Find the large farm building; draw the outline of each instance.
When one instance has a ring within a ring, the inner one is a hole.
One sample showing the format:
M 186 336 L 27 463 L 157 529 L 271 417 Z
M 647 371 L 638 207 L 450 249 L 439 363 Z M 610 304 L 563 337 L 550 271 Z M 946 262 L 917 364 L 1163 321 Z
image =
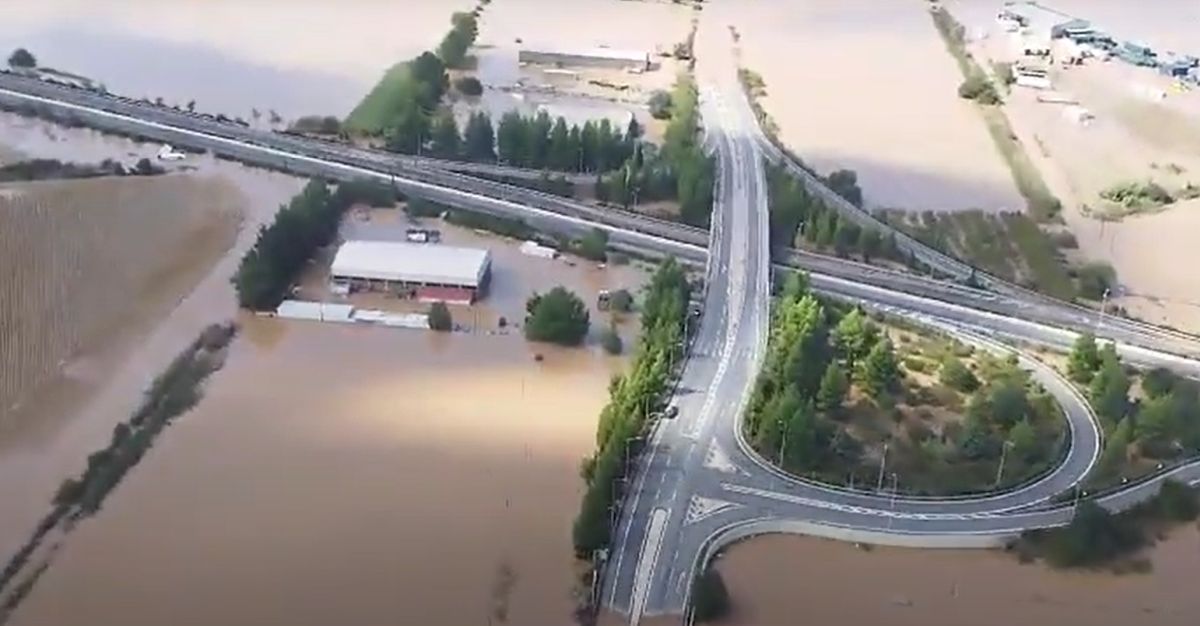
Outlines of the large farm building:
M 331 266 L 331 280 L 335 286 L 341 285 L 356 290 L 373 290 L 412 294 L 421 301 L 442 301 L 452 303 L 471 303 L 485 293 L 490 277 L 490 256 L 487 250 L 436 245 L 378 241 L 363 241 L 354 240 L 345 242 L 339 249 Z

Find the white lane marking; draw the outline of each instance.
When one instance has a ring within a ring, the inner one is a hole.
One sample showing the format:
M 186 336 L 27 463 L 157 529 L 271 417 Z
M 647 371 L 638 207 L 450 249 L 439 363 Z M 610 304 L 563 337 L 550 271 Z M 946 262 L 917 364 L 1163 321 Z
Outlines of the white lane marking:
M 837 503 L 824 500 L 725 483 L 721 483 L 722 489 L 735 493 L 760 497 L 808 507 L 881 517 L 901 519 L 942 520 L 958 520 L 987 519 L 1003 517 L 990 512 L 970 513 L 914 513 Z
M 633 589 L 633 601 L 630 614 L 630 626 L 637 626 L 644 611 L 652 576 L 661 546 L 670 510 L 658 508 L 653 511 L 636 568 Z

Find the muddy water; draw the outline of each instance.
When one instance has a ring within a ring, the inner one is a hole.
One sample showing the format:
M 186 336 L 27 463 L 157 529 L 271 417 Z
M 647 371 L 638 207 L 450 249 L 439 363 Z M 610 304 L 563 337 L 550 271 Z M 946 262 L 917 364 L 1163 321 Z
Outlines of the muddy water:
M 810 538 L 767 536 L 732 547 L 718 564 L 735 605 L 735 614 L 725 623 L 731 626 L 773 626 L 797 623 L 795 615 L 805 615 L 804 624 L 883 624 L 899 626 L 1008 626 L 1014 624 L 1053 624 L 1061 626 L 1192 625 L 1200 613 L 1200 595 L 1196 594 L 1196 578 L 1200 571 L 1200 534 L 1195 527 L 1182 528 L 1152 550 L 1153 572 L 1145 574 L 1062 573 L 1037 565 L 1021 565 L 1012 556 L 994 552 L 949 552 L 875 548 L 867 552 L 846 544 Z
M 596 308 L 596 295 L 602 290 L 626 289 L 635 295 L 648 270 L 648 264 L 637 260 L 625 265 L 605 265 L 568 255 L 553 259 L 544 259 L 521 254 L 517 242 L 482 231 L 474 231 L 454 226 L 435 218 L 410 218 L 399 208 L 383 209 L 356 208 L 348 213 L 341 230 L 342 240 L 405 241 L 406 231 L 411 228 L 433 229 L 441 233 L 441 245 L 489 250 L 491 261 L 491 280 L 485 298 L 473 306 L 449 305 L 455 324 L 468 331 L 485 333 L 501 331 L 500 319 L 504 318 L 507 330 L 519 332 L 527 299 L 536 291 L 544 292 L 556 286 L 565 286 L 579 294 L 588 306 L 592 324 L 591 340 L 596 341 L 601 331 L 615 321 L 621 334 L 631 343 L 636 329 L 634 315 L 616 315 Z M 301 298 L 326 301 L 343 301 L 328 292 L 328 266 L 335 249 L 329 249 L 324 255 L 324 263 L 312 269 L 302 280 Z M 374 293 L 358 293 L 347 300 L 359 307 L 405 312 L 427 310 L 427 305 Z
M 169 103 L 183 104 L 194 98 L 198 109 L 250 118 L 252 108 L 274 109 L 286 117 L 312 113 L 346 115 L 389 65 L 436 46 L 449 27 L 450 13 L 471 8 L 471 0 L 359 0 L 339 3 L 311 0 L 280 2 L 269 0 L 42 0 L 37 2 L 11 1 L 0 7 L 0 51 L 26 46 L 43 65 L 84 75 L 108 86 L 108 90 L 136 97 L 162 97 Z
M 136 405 L 142 390 L 206 324 L 233 316 L 237 310 L 229 280 L 245 250 L 252 244 L 259 225 L 270 219 L 277 208 L 300 188 L 300 180 L 208 159 L 196 158 L 185 161 L 195 184 L 210 183 L 232 191 L 228 205 L 240 211 L 243 224 L 233 244 L 214 264 L 209 257 L 207 267 L 190 267 L 187 272 L 197 278 L 191 293 L 175 294 L 162 315 L 132 316 L 100 341 L 84 345 L 63 364 L 62 375 L 0 424 L 0 557 L 6 560 L 25 539 L 38 519 L 47 512 L 51 495 L 63 479 L 80 472 L 88 453 L 105 445 L 115 424 L 126 419 Z M 67 130 L 0 113 L 0 141 L 12 152 L 27 157 L 72 158 L 88 162 L 108 157 L 125 160 L 157 149 L 152 145 L 142 145 L 84 130 Z M 179 201 L 180 205 L 194 205 L 206 197 L 202 194 Z
M 572 567 L 568 529 L 579 497 L 578 461 L 592 445 L 595 421 L 609 378 L 621 361 L 590 351 L 539 348 L 546 360 L 534 362 L 524 341 L 515 335 L 445 334 L 251 318 L 225 368 L 211 381 L 203 404 L 174 426 L 105 505 L 104 513 L 80 527 L 13 620 L 20 626 L 81 623 L 164 624 L 485 624 L 505 613 L 510 624 L 536 625 L 568 624 Z

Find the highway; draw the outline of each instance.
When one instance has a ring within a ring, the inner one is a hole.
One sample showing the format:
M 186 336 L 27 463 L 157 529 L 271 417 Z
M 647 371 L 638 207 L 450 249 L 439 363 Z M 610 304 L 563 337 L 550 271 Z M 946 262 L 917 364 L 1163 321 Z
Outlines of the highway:
M 721 97 L 730 90 L 704 88 L 701 92 L 701 112 L 706 124 L 706 144 L 719 155 L 703 315 L 679 383 L 678 418 L 661 421 L 644 450 L 616 528 L 602 588 L 603 603 L 637 623 L 643 615 L 681 612 L 690 586 L 693 563 L 705 537 L 689 530 L 696 522 L 718 513 L 702 495 L 714 489 L 707 466 L 719 461 L 713 443 L 722 429 L 729 430 L 730 416 L 739 415 L 749 397 L 765 349 L 769 317 L 770 259 L 764 168 L 749 125 L 738 103 L 725 103 Z M 697 72 L 714 80 L 737 80 L 732 67 L 704 71 L 709 67 L 700 65 Z
M 701 55 L 697 75 L 701 90 L 706 141 L 719 163 L 704 313 L 673 401 L 679 416 L 657 422 L 633 469 L 604 570 L 600 602 L 635 625 L 648 616 L 675 614 L 686 616 L 692 579 L 726 543 L 762 532 L 796 532 L 866 542 L 927 547 L 995 547 L 1028 529 L 1061 525 L 1071 520 L 1073 504 L 1054 504 L 1054 498 L 1077 488 L 1097 463 L 1102 446 L 1102 428 L 1085 398 L 1054 369 L 1005 343 L 1069 347 L 1077 335 L 1062 326 L 1102 330 L 1077 310 L 1059 306 L 1045 312 L 1043 299 L 1024 300 L 1017 288 L 996 293 L 965 290 L 966 297 L 1018 308 L 1005 315 L 820 273 L 811 274 L 813 287 L 822 293 L 919 322 L 992 352 L 1017 355 L 1019 364 L 1058 401 L 1069 430 L 1067 453 L 1058 465 L 1032 482 L 1004 492 L 941 498 L 908 497 L 898 493 L 899 476 L 859 489 L 822 484 L 786 474 L 750 447 L 741 434 L 744 409 L 765 350 L 768 318 L 767 216 L 761 135 L 745 95 L 732 79 L 736 70 L 712 62 L 721 55 Z M 1200 376 L 1200 361 L 1142 348 L 1136 344 L 1118 346 L 1127 361 L 1147 366 L 1164 366 L 1193 377 Z M 1162 477 L 1101 499 L 1106 506 L 1124 507 L 1154 494 Z M 1200 462 L 1174 470 L 1172 476 L 1190 483 L 1200 480 Z M 714 33 L 702 28 L 696 41 L 713 46 Z M 1068 324 L 1035 322 L 1040 311 Z M 889 274 L 887 282 L 908 280 Z M 1118 333 L 1142 331 L 1119 328 Z
M 693 263 L 702 263 L 710 235 L 704 230 L 608 207 L 604 207 L 431 167 L 448 162 L 422 159 L 249 128 L 135 100 L 52 84 L 0 71 L 0 107 L 33 112 L 56 119 L 210 152 L 246 163 L 335 180 L 371 178 L 387 181 L 406 193 L 450 205 L 504 217 L 524 219 L 534 227 L 575 237 L 595 227 L 607 230 L 615 247 L 656 255 L 671 254 Z M 1098 312 L 1009 286 L 1014 296 L 821 255 L 788 250 L 777 261 L 812 273 L 944 301 L 992 313 L 1077 330 L 1086 329 L 1119 342 L 1200 359 L 1200 342 L 1194 336 Z M 761 148 L 765 140 L 756 123 L 750 130 Z M 496 168 L 491 174 L 513 173 L 514 168 Z M 818 181 L 812 182 L 827 194 L 833 194 Z M 843 201 L 848 210 L 863 212 Z
M 770 276 L 763 137 L 737 80 L 735 66 L 718 55 L 706 56 L 698 69 L 706 143 L 719 162 L 712 230 L 707 232 L 467 176 L 376 152 L 250 129 L 101 95 L 0 74 L 0 104 L 73 120 L 107 130 L 133 134 L 296 173 L 340 180 L 366 177 L 390 182 L 409 194 L 489 214 L 522 218 L 535 227 L 574 235 L 604 227 L 615 247 L 657 255 L 670 255 L 706 268 L 705 311 L 680 378 L 677 419 L 661 421 L 649 436 L 626 493 L 604 574 L 601 600 L 636 623 L 645 615 L 685 611 L 692 573 L 726 541 L 755 532 L 804 532 L 909 545 L 992 544 L 1025 529 L 1064 523 L 1070 516 L 1069 506 L 1047 506 L 1047 500 L 1077 484 L 1094 464 L 1101 440 L 1088 404 L 1053 371 L 1024 356 L 1022 362 L 1062 404 L 1072 435 L 1070 453 L 1058 468 L 1034 483 L 1009 493 L 962 498 L 923 499 L 816 484 L 783 474 L 751 450 L 740 437 L 742 411 L 766 346 Z M 1115 339 L 1123 356 L 1133 364 L 1166 367 L 1200 379 L 1200 348 L 1193 337 L 1120 318 L 1108 317 L 1004 284 L 987 291 L 792 250 L 776 261 L 809 270 L 815 290 L 917 320 L 993 350 L 1009 350 L 1002 343 L 1068 347 L 1081 329 Z M 1153 493 L 1158 484 L 1152 480 L 1108 497 L 1105 503 L 1120 507 Z M 1200 478 L 1200 464 L 1173 470 L 1175 476 L 1190 482 Z M 700 31 L 709 48 L 720 48 L 716 31 L 705 25 Z

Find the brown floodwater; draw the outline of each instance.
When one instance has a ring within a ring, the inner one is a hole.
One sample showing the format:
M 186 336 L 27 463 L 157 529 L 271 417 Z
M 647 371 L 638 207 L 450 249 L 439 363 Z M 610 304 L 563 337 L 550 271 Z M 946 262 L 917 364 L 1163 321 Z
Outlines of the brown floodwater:
M 294 178 L 204 157 L 193 157 L 184 162 L 187 180 L 174 191 L 182 196 L 159 199 L 158 211 L 193 211 L 213 204 L 241 214 L 241 229 L 222 255 L 191 255 L 189 250 L 176 276 L 159 275 L 187 289 L 171 289 L 155 298 L 154 306 L 135 305 L 102 335 L 79 343 L 61 364 L 60 373 L 0 420 L 0 559 L 6 560 L 26 539 L 36 523 L 47 511 L 53 493 L 62 480 L 82 470 L 88 454 L 106 444 L 114 426 L 129 417 L 146 386 L 207 324 L 234 316 L 237 308 L 229 280 L 245 250 L 253 243 L 256 231 L 303 183 Z M 129 162 L 133 156 L 152 154 L 157 145 L 136 143 L 82 129 L 66 129 L 9 114 L 0 114 L 0 139 L 7 155 L 22 158 L 63 158 L 90 162 L 109 157 Z M 108 181 L 88 181 L 81 185 L 53 183 L 66 198 L 51 204 L 67 210 L 71 205 L 114 214 L 132 211 L 132 207 L 99 206 L 101 201 L 125 204 L 120 194 L 88 193 L 96 185 L 108 185 Z M 116 189 L 144 187 L 147 181 L 115 181 Z M 142 242 L 123 243 L 114 240 L 118 257 L 122 247 L 146 248 Z M 130 237 L 152 236 L 145 229 L 131 229 Z M 148 201 L 141 193 L 136 199 L 125 197 L 131 205 Z M 63 311 L 43 311 L 49 318 L 62 317 Z M 72 199 L 67 189 L 79 189 L 80 197 Z M 75 305 L 88 306 L 96 303 L 86 301 Z M 148 181 L 159 186 L 166 181 Z
M 8 1 L 0 5 L 0 48 L 6 56 L 15 47 L 27 47 L 42 65 L 81 74 L 106 85 L 108 90 L 133 97 L 164 98 L 168 104 L 182 104 L 194 99 L 199 110 L 251 119 L 255 108 L 264 115 L 272 108 L 288 119 L 303 114 L 346 115 L 369 90 L 389 66 L 435 47 L 448 29 L 451 12 L 471 9 L 472 0 L 358 0 L 338 3 L 321 0 L 64 0 Z
M 595 422 L 610 377 L 622 363 L 595 350 L 532 347 L 517 335 L 449 334 L 249 317 L 224 369 L 212 378 L 202 404 L 171 427 L 95 518 L 78 527 L 12 621 L 18 626 L 90 623 L 160 624 L 408 624 L 449 625 L 498 623 L 553 625 L 569 623 L 573 566 L 569 529 L 580 495 L 579 460 L 592 446 Z
M 1179 626 L 1195 624 L 1200 611 L 1196 582 L 1200 569 L 1200 532 L 1191 526 L 1178 529 L 1148 553 L 1153 569 L 1147 574 L 1057 572 L 1039 564 L 1021 564 L 1011 555 L 993 551 L 945 551 L 878 548 L 866 551 L 848 544 L 819 539 L 784 536 L 766 536 L 738 544 L 727 551 L 718 564 L 735 606 L 733 615 L 723 623 L 732 626 L 779 626 L 796 623 L 796 615 L 804 615 L 805 624 L 874 624 L 902 626 L 1009 626 L 1016 624 L 1075 626 L 1125 626 L 1129 624 Z

